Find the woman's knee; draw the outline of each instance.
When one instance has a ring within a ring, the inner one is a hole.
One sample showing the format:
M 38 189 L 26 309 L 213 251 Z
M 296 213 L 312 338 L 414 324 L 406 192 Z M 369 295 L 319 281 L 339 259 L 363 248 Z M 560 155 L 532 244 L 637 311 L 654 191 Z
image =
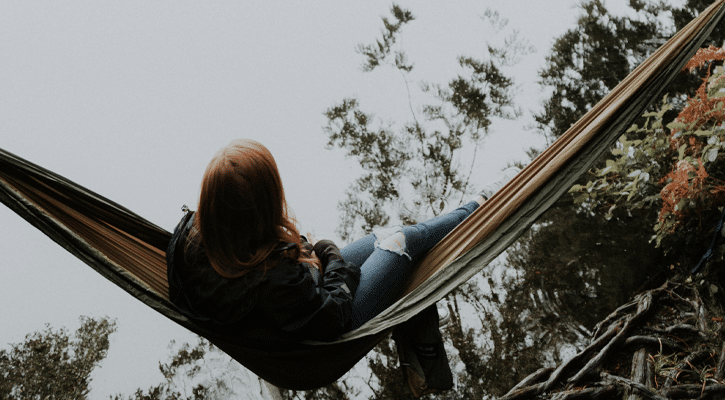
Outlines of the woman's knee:
M 380 249 L 394 253 L 401 256 L 404 256 L 410 260 L 413 258 L 407 253 L 406 237 L 402 231 L 402 227 L 396 226 L 397 227 L 384 228 L 375 232 L 376 238 L 375 246 Z

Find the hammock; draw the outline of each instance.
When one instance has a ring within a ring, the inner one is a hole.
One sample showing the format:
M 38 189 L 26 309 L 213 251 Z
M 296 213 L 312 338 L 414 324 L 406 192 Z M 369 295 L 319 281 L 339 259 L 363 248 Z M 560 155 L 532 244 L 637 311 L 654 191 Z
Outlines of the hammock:
M 230 342 L 196 325 L 181 314 L 168 299 L 165 253 L 170 233 L 117 204 L 58 175 L 0 149 L 0 201 L 102 275 L 144 303 L 180 325 L 207 339 L 263 379 L 279 387 L 302 390 L 316 388 L 335 381 L 361 359 L 398 324 L 405 321 L 440 299 L 473 276 L 507 248 L 607 150 L 683 67 L 722 18 L 725 11 L 725 0 L 717 0 L 643 63 L 580 120 L 509 183 L 438 244 L 418 266 L 415 274 L 400 300 L 364 325 L 330 343 L 302 341 L 294 344 L 294 350 L 265 351 Z

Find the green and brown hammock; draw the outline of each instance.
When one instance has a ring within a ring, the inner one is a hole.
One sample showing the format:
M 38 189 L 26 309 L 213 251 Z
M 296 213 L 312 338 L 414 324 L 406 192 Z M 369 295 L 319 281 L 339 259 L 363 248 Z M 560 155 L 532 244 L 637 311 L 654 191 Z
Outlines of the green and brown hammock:
M 717 0 L 651 56 L 517 176 L 437 245 L 419 265 L 405 293 L 399 301 L 360 328 L 341 336 L 334 343 L 298 342 L 294 351 L 264 351 L 244 345 L 244 337 L 234 343 L 218 337 L 187 319 L 168 300 L 165 255 L 170 233 L 117 204 L 58 175 L 0 149 L 0 201 L 102 275 L 153 309 L 193 332 L 206 338 L 263 379 L 280 387 L 294 389 L 316 388 L 335 381 L 363 357 L 396 325 L 408 319 L 440 299 L 473 276 L 508 247 L 606 151 L 675 76 L 723 17 L 725 0 Z

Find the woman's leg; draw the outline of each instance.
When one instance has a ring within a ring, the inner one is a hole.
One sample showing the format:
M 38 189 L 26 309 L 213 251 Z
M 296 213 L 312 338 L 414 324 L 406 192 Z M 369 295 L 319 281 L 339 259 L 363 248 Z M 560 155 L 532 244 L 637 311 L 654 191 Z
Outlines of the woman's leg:
M 395 226 L 391 227 L 388 227 L 376 229 L 370 234 L 349 244 L 341 249 L 340 250 L 344 260 L 349 263 L 362 267 L 365 262 L 375 249 L 375 245 L 384 239 L 401 230 L 401 226 Z
M 417 259 L 434 246 L 478 207 L 480 203 L 473 201 L 449 213 L 415 225 L 382 230 L 366 237 L 348 251 L 354 256 L 370 252 L 361 266 L 361 281 L 353 301 L 352 330 L 360 326 L 394 303 L 412 272 L 413 260 Z M 343 253 L 343 258 L 350 263 L 347 258 Z
M 373 253 L 375 246 L 376 236 L 374 233 L 366 236 L 351 243 L 340 249 L 343 259 L 347 262 L 361 267 L 368 258 Z

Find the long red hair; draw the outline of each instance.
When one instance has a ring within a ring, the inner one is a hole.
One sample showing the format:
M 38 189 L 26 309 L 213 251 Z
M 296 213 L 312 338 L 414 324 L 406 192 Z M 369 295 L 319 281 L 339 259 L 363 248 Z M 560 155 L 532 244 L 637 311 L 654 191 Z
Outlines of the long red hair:
M 226 278 L 236 278 L 256 269 L 266 269 L 272 266 L 268 261 L 270 254 L 281 241 L 295 244 L 294 248 L 284 255 L 299 261 L 312 261 L 301 250 L 301 241 L 294 217 L 288 211 L 281 180 L 275 160 L 267 148 L 252 139 L 234 141 L 219 151 L 210 162 L 204 174 L 191 243 L 202 247 L 215 271 Z

